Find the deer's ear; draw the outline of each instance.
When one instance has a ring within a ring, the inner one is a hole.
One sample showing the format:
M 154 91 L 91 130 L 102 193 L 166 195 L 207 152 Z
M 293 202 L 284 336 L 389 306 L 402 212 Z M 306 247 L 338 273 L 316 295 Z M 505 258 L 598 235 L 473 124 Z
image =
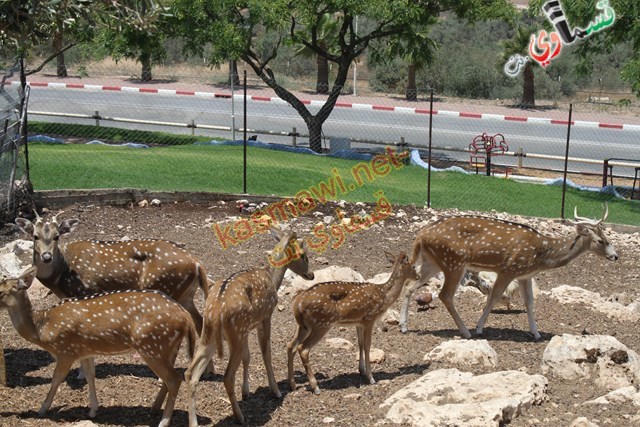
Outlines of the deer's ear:
M 282 238 L 284 236 L 284 232 L 280 229 L 274 226 L 273 225 L 270 229 L 270 233 L 271 235 L 274 239 L 275 240 L 279 242 Z
M 58 227 L 58 231 L 60 235 L 61 235 L 73 232 L 76 228 L 80 222 L 80 220 L 76 218 L 72 219 L 68 219 L 63 221 L 62 222 Z
M 576 230 L 579 235 L 583 236 L 587 236 L 590 234 L 591 230 L 589 227 L 584 225 L 585 224 L 577 224 L 576 226 Z
M 387 260 L 393 264 L 394 264 L 396 260 L 396 256 L 389 252 L 385 251 L 384 252 Z
M 15 223 L 15 224 L 21 232 L 29 236 L 33 235 L 34 228 L 32 223 L 28 219 L 22 218 L 16 218 Z
M 36 267 L 32 267 L 27 270 L 18 278 L 17 285 L 18 290 L 27 290 L 31 285 L 36 275 Z

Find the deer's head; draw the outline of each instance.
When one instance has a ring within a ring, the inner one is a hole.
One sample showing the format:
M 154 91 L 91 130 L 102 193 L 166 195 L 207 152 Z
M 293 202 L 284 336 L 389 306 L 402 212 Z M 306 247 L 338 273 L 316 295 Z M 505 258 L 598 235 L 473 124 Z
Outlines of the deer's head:
M 49 221 L 44 220 L 36 213 L 36 220 L 34 224 L 26 218 L 16 218 L 15 223 L 21 232 L 32 237 L 34 245 L 34 252 L 33 259 L 34 265 L 40 263 L 49 264 L 59 253 L 58 240 L 60 236 L 72 232 L 76 228 L 80 221 L 77 219 L 67 219 L 59 223 L 56 215 Z
M 590 240 L 590 251 L 596 254 L 604 257 L 615 262 L 619 258 L 612 244 L 605 235 L 602 226 L 602 224 L 608 216 L 608 205 L 604 204 L 604 213 L 602 219 L 596 220 L 578 216 L 576 207 L 574 211 L 574 215 L 575 221 L 568 221 L 576 226 L 577 233 Z
M 0 278 L 0 308 L 6 308 L 14 306 L 17 304 L 16 294 L 21 291 L 25 291 L 31 286 L 36 274 L 36 267 L 31 267 L 26 270 L 17 278 L 10 278 L 4 277 Z
M 268 261 L 274 266 L 286 266 L 295 273 L 308 280 L 314 280 L 314 273 L 309 270 L 309 261 L 303 239 L 298 239 L 295 232 L 286 233 L 276 227 L 271 227 L 271 236 L 278 242 L 271 255 Z
M 399 277 L 404 279 L 402 280 L 403 284 L 409 281 L 415 281 L 419 280 L 419 276 L 414 267 L 411 263 L 408 256 L 405 252 L 401 252 L 396 256 L 389 252 L 385 251 L 385 256 L 389 262 L 393 263 L 393 270 Z

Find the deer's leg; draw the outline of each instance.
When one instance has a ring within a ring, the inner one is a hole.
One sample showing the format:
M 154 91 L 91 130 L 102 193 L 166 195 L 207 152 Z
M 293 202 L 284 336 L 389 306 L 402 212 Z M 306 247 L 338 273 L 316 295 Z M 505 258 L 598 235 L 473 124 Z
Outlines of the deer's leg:
M 372 335 L 373 323 L 372 321 L 371 324 L 362 327 L 363 331 L 364 345 L 365 367 L 365 375 L 368 379 L 370 384 L 375 384 L 375 381 L 372 375 L 370 364 L 370 352 Z
M 314 371 L 309 362 L 310 349 L 314 347 L 326 334 L 330 328 L 313 328 L 311 332 L 298 347 L 299 354 L 305 368 L 310 386 L 314 394 L 319 394 L 320 390 L 318 386 Z
M 193 290 L 192 292 L 188 292 L 180 298 L 179 303 L 188 311 L 192 318 L 195 324 L 198 335 L 202 334 L 203 322 L 203 317 L 197 309 L 193 300 L 195 292 L 195 286 L 197 286 L 198 281 L 195 281 L 192 286 Z
M 95 385 L 95 365 L 93 356 L 81 361 L 81 367 L 85 374 L 85 376 L 88 386 L 89 390 L 90 404 L 90 409 L 89 416 L 92 418 L 96 416 L 97 410 L 99 406 L 99 402 L 97 398 L 96 390 Z
M 429 279 L 437 274 L 441 270 L 433 265 L 429 259 L 422 259 L 422 262 L 419 267 L 420 272 L 418 281 L 408 281 L 404 286 L 402 292 L 402 304 L 400 312 L 400 327 L 402 334 L 408 331 L 408 324 L 409 308 L 412 296 L 418 288 L 428 283 Z
M 249 348 L 248 339 L 248 335 L 244 340 L 242 344 L 242 354 L 243 376 L 243 380 L 241 389 L 241 393 L 243 400 L 247 399 L 250 395 L 249 374 L 250 353 Z
M 478 322 L 476 331 L 477 335 L 481 335 L 483 330 L 484 325 L 491 311 L 495 305 L 501 298 L 505 290 L 513 278 L 510 276 L 506 276 L 499 274 L 498 275 L 490 293 L 487 298 L 487 302 L 484 310 Z
M 471 338 L 471 334 L 460 317 L 455 307 L 453 300 L 457 288 L 458 288 L 461 278 L 465 274 L 465 270 L 458 270 L 454 271 L 451 271 L 445 274 L 445 279 L 441 290 L 439 294 L 439 297 L 443 304 L 447 309 L 457 326 L 459 330 L 466 339 Z
M 303 326 L 298 324 L 298 329 L 296 334 L 292 340 L 287 347 L 288 378 L 289 385 L 291 390 L 293 391 L 296 389 L 296 385 L 294 375 L 294 370 L 293 366 L 295 353 L 300 343 L 309 335 L 310 331 Z
M 0 338 L 0 385 L 5 386 L 6 386 L 6 366 L 4 354 L 4 349 L 2 344 L 2 340 Z
M 213 340 L 208 340 L 202 335 L 200 342 L 193 359 L 188 369 L 185 374 L 185 381 L 187 382 L 189 403 L 189 427 L 197 427 L 196 403 L 195 399 L 196 387 L 201 376 L 207 366 L 207 362 L 212 358 L 216 345 Z
M 169 390 L 167 385 L 163 383 L 161 388 L 156 397 L 152 406 L 152 411 L 158 411 L 161 409 L 166 397 Z M 168 362 L 169 366 L 174 367 L 177 356 L 180 346 L 181 339 L 177 341 L 171 350 L 168 355 Z M 162 380 L 162 377 L 158 377 Z
M 282 395 L 275 380 L 273 371 L 271 355 L 271 317 L 262 321 L 257 330 L 260 347 L 264 363 L 268 378 L 269 387 L 273 395 L 278 398 L 282 398 Z
M 241 343 L 247 340 L 245 339 L 247 338 L 239 340 L 238 337 L 233 337 L 233 339 L 230 334 L 228 335 L 229 341 L 229 359 L 224 376 L 224 385 L 229 398 L 235 420 L 240 424 L 244 424 L 244 417 L 235 396 L 234 386 L 235 384 L 235 376 L 243 357 L 243 348 L 241 348 Z
M 175 358 L 173 354 L 160 358 L 142 354 L 142 357 L 151 369 L 162 381 L 165 391 L 161 389 L 154 403 L 154 409 L 160 409 L 161 405 L 164 400 L 164 395 L 168 393 L 166 404 L 159 427 L 167 427 L 169 426 L 178 392 L 182 380 L 180 376 L 176 371 L 173 366 L 172 360 Z M 176 348 L 175 352 L 178 353 Z
M 365 341 L 363 328 L 360 324 L 356 328 L 357 332 L 359 351 L 359 363 L 358 367 L 360 375 L 366 375 L 365 360 Z
M 534 305 L 533 288 L 532 278 L 527 278 L 525 279 L 518 279 L 520 289 L 524 302 L 527 312 L 530 330 L 536 340 L 539 340 L 541 337 L 538 331 L 535 319 Z
M 52 379 L 51 386 L 46 398 L 38 412 L 41 416 L 45 414 L 50 407 L 59 386 L 64 380 L 66 376 L 73 364 L 74 360 L 69 358 L 58 357 L 57 360 Z

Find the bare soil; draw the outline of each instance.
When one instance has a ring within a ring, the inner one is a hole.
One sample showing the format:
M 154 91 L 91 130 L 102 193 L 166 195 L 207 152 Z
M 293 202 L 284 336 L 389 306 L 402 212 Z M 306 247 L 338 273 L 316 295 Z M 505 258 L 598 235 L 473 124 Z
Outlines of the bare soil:
M 333 349 L 323 341 L 312 350 L 311 359 L 317 371 L 321 393 L 317 396 L 308 391 L 306 375 L 298 357 L 295 361 L 298 390 L 290 391 L 286 382 L 286 345 L 296 330 L 290 307 L 291 294 L 281 297 L 272 322 L 273 365 L 283 398 L 271 397 L 255 334 L 250 339 L 252 359 L 250 369 L 251 395 L 240 404 L 249 425 L 321 425 L 354 426 L 373 425 L 385 416 L 378 406 L 391 394 L 428 372 L 453 366 L 442 362 L 430 364 L 423 361 L 423 356 L 440 343 L 461 336 L 442 304 L 427 311 L 417 311 L 416 303 L 412 302 L 408 333 L 402 334 L 397 326 L 377 321 L 372 346 L 384 350 L 387 359 L 373 367 L 376 384 L 370 385 L 357 373 L 357 352 Z M 210 226 L 230 215 L 241 216 L 233 203 L 210 202 L 205 204 L 180 203 L 164 204 L 159 208 L 72 205 L 65 208 L 64 218 L 77 217 L 82 221 L 78 230 L 66 239 L 162 238 L 182 243 L 204 263 L 211 278 L 222 279 L 238 270 L 266 264 L 266 255 L 274 245 L 269 235 L 260 235 L 242 244 L 223 251 Z M 499 355 L 498 370 L 521 369 L 533 374 L 541 373 L 540 363 L 543 351 L 553 336 L 563 334 L 611 334 L 635 352 L 640 351 L 640 331 L 635 324 L 614 320 L 582 305 L 561 305 L 542 293 L 536 303 L 536 317 L 543 339 L 534 341 L 528 330 L 526 312 L 518 303 L 510 310 L 497 310 L 489 317 L 484 335 Z M 45 417 L 39 417 L 36 412 L 47 394 L 54 366 L 52 357 L 19 336 L 12 327 L 6 312 L 0 312 L 0 335 L 5 347 L 8 376 L 8 387 L 0 387 L 0 425 L 5 426 L 44 426 L 63 425 L 88 419 L 88 391 L 85 381 L 76 379 L 77 368 L 69 374 Z M 97 358 L 97 388 L 101 406 L 93 422 L 100 426 L 120 426 L 157 425 L 161 414 L 151 412 L 150 408 L 160 383 L 137 355 Z M 587 253 L 567 266 L 538 274 L 535 278 L 544 292 L 563 284 L 582 287 L 627 304 L 639 299 L 640 253 L 637 241 L 609 230 L 621 260 L 614 262 Z M 350 236 L 338 250 L 310 254 L 313 269 L 322 269 L 328 264 L 351 267 L 367 278 L 389 270 L 383 251 L 409 251 L 418 228 L 416 222 L 430 219 L 438 212 L 406 207 L 406 217 L 386 220 L 384 224 Z M 549 376 L 548 401 L 525 411 L 509 425 L 566 426 L 581 415 L 601 425 L 627 425 L 639 410 L 631 405 L 599 406 L 582 406 L 583 402 L 607 393 L 589 380 L 568 381 Z M 196 394 L 200 425 L 233 425 L 230 406 L 221 380 L 226 361 L 216 361 L 216 373 L 203 376 Z M 473 326 L 480 316 L 484 299 L 471 292 L 463 292 L 456 297 L 457 306 L 467 326 Z M 187 424 L 186 388 L 182 386 L 171 425 L 182 426 Z M 319 219 L 312 214 L 292 221 L 289 225 L 303 237 Z M 357 344 L 355 328 L 334 328 L 326 337 L 342 337 Z M 56 303 L 53 295 L 33 302 L 39 309 Z M 181 373 L 189 364 L 183 348 L 176 363 Z M 17 234 L 0 235 L 2 244 L 21 237 Z M 335 204 L 319 207 L 327 215 L 334 215 Z M 371 207 L 351 205 L 344 208 L 353 213 Z M 468 369 L 477 373 L 488 372 L 488 368 Z M 203 307 L 202 296 L 198 293 L 198 306 Z

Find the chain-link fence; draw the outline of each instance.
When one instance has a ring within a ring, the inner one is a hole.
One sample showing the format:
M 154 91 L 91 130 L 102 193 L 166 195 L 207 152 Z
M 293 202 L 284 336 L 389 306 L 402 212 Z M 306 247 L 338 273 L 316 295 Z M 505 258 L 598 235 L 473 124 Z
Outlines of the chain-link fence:
M 27 209 L 32 206 L 32 189 L 29 181 L 25 139 L 24 128 L 29 92 L 28 88 L 24 92 L 17 84 L 5 85 L 5 78 L 11 77 L 13 71 L 8 71 L 0 83 L 0 215 L 0 223 L 11 222 L 21 209 Z
M 134 79 L 102 77 L 57 79 L 45 75 L 33 75 L 30 114 L 32 177 L 35 189 L 132 187 L 150 189 L 205 191 L 293 196 L 308 194 L 314 196 L 324 188 L 326 198 L 375 201 L 375 192 L 383 189 L 392 203 L 486 211 L 493 210 L 558 217 L 565 202 L 568 214 L 587 197 L 625 201 L 638 213 L 637 200 L 640 196 L 640 120 L 633 112 L 634 105 L 595 103 L 592 97 L 575 100 L 570 120 L 569 105 L 540 103 L 537 108 L 523 109 L 509 101 L 455 102 L 435 92 L 432 106 L 428 91 L 421 90 L 417 101 L 407 101 L 404 96 L 376 95 L 358 88 L 359 80 L 343 90 L 333 111 L 322 126 L 320 135 L 323 157 L 308 154 L 313 130 L 297 111 L 249 73 L 247 87 L 224 84 L 198 84 L 179 78 L 143 84 Z M 288 87 L 311 115 L 317 114 L 328 96 L 315 94 L 315 85 L 291 82 Z M 562 193 L 566 154 L 569 193 Z M 531 191 L 531 183 L 549 184 Z M 575 189 L 582 186 L 596 191 L 587 192 Z M 246 152 L 243 146 L 245 136 L 249 140 Z M 430 158 L 432 167 L 430 175 L 426 168 Z M 111 144 L 109 148 L 98 146 L 99 142 Z M 412 153 L 406 158 L 399 154 L 406 151 Z M 525 197 L 529 206 L 521 206 Z

